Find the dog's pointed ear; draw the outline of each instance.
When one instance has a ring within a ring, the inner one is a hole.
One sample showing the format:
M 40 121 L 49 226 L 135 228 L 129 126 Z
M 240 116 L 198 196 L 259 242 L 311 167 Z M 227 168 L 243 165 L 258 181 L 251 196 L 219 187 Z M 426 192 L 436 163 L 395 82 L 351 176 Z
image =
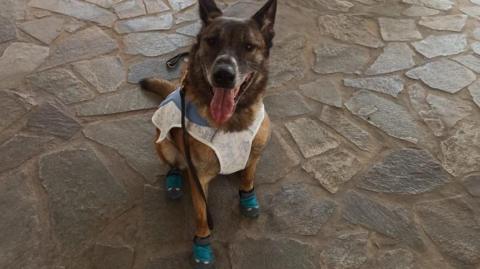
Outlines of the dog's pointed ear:
M 213 19 L 222 15 L 222 11 L 218 8 L 214 0 L 199 0 L 199 7 L 200 17 L 204 24 L 205 25 L 207 25 Z
M 252 18 L 259 26 L 261 31 L 270 47 L 272 40 L 274 36 L 274 26 L 276 14 L 277 6 L 277 0 L 269 0 Z

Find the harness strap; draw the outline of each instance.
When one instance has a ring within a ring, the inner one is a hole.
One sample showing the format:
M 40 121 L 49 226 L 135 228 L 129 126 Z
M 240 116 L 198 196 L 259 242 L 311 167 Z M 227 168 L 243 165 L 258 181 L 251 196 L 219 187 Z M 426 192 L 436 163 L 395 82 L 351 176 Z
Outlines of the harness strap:
M 183 140 L 185 155 L 188 167 L 190 170 L 197 188 L 201 194 L 203 199 L 205 203 L 207 218 L 208 228 L 212 231 L 214 226 L 207 202 L 207 198 L 204 191 L 199 178 L 198 179 L 198 174 L 196 169 L 193 163 L 191 158 L 191 154 L 188 141 L 188 134 L 185 122 L 186 105 L 185 104 L 185 93 L 184 88 L 182 82 L 182 86 L 180 90 L 181 102 L 181 124 L 183 131 Z

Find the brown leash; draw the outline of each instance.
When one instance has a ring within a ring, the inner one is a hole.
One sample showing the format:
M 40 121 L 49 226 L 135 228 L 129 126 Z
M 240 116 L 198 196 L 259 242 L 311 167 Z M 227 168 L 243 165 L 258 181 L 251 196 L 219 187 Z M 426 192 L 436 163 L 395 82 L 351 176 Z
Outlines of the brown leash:
M 188 69 L 184 74 L 181 80 L 180 97 L 181 95 L 181 127 L 183 131 L 183 140 L 185 155 L 186 162 L 189 169 L 193 177 L 195 184 L 201 195 L 204 201 L 206 209 L 207 219 L 208 226 L 211 231 L 214 227 L 212 217 L 208 206 L 207 199 L 206 195 L 199 179 L 197 170 L 193 163 L 191 156 L 190 146 L 188 142 L 188 133 L 185 121 L 186 115 L 185 89 L 184 84 L 185 79 L 188 74 Z M 181 58 L 189 54 L 187 53 L 180 53 L 171 59 L 167 61 L 167 68 L 174 68 L 178 63 Z

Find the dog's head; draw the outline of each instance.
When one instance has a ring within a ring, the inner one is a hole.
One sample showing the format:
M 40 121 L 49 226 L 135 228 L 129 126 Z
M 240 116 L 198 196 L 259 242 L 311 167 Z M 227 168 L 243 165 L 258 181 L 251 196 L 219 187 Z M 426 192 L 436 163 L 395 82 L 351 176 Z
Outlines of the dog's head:
M 268 74 L 267 70 L 269 53 L 274 35 L 274 24 L 276 12 L 277 0 L 269 0 L 252 18 L 244 19 L 232 18 L 224 16 L 213 0 L 199 0 L 200 17 L 203 23 L 203 27 L 197 37 L 197 41 L 191 51 L 190 74 L 193 79 L 195 97 L 205 105 L 209 106 L 210 115 L 214 122 L 219 126 L 227 122 L 234 114 L 251 105 L 262 95 L 266 85 Z

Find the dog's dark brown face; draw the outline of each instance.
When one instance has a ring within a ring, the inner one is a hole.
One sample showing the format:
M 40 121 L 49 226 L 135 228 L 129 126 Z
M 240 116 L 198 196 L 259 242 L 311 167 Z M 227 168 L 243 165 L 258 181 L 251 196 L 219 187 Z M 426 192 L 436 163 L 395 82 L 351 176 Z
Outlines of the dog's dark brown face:
M 200 14 L 203 23 L 203 27 L 191 52 L 190 72 L 193 79 L 195 95 L 200 101 L 209 106 L 210 116 L 218 125 L 222 125 L 230 119 L 235 113 L 252 104 L 262 95 L 265 88 L 268 76 L 268 58 L 274 34 L 273 28 L 276 10 L 276 0 L 269 0 L 252 18 L 243 19 L 224 17 L 222 13 L 213 0 L 199 0 Z

